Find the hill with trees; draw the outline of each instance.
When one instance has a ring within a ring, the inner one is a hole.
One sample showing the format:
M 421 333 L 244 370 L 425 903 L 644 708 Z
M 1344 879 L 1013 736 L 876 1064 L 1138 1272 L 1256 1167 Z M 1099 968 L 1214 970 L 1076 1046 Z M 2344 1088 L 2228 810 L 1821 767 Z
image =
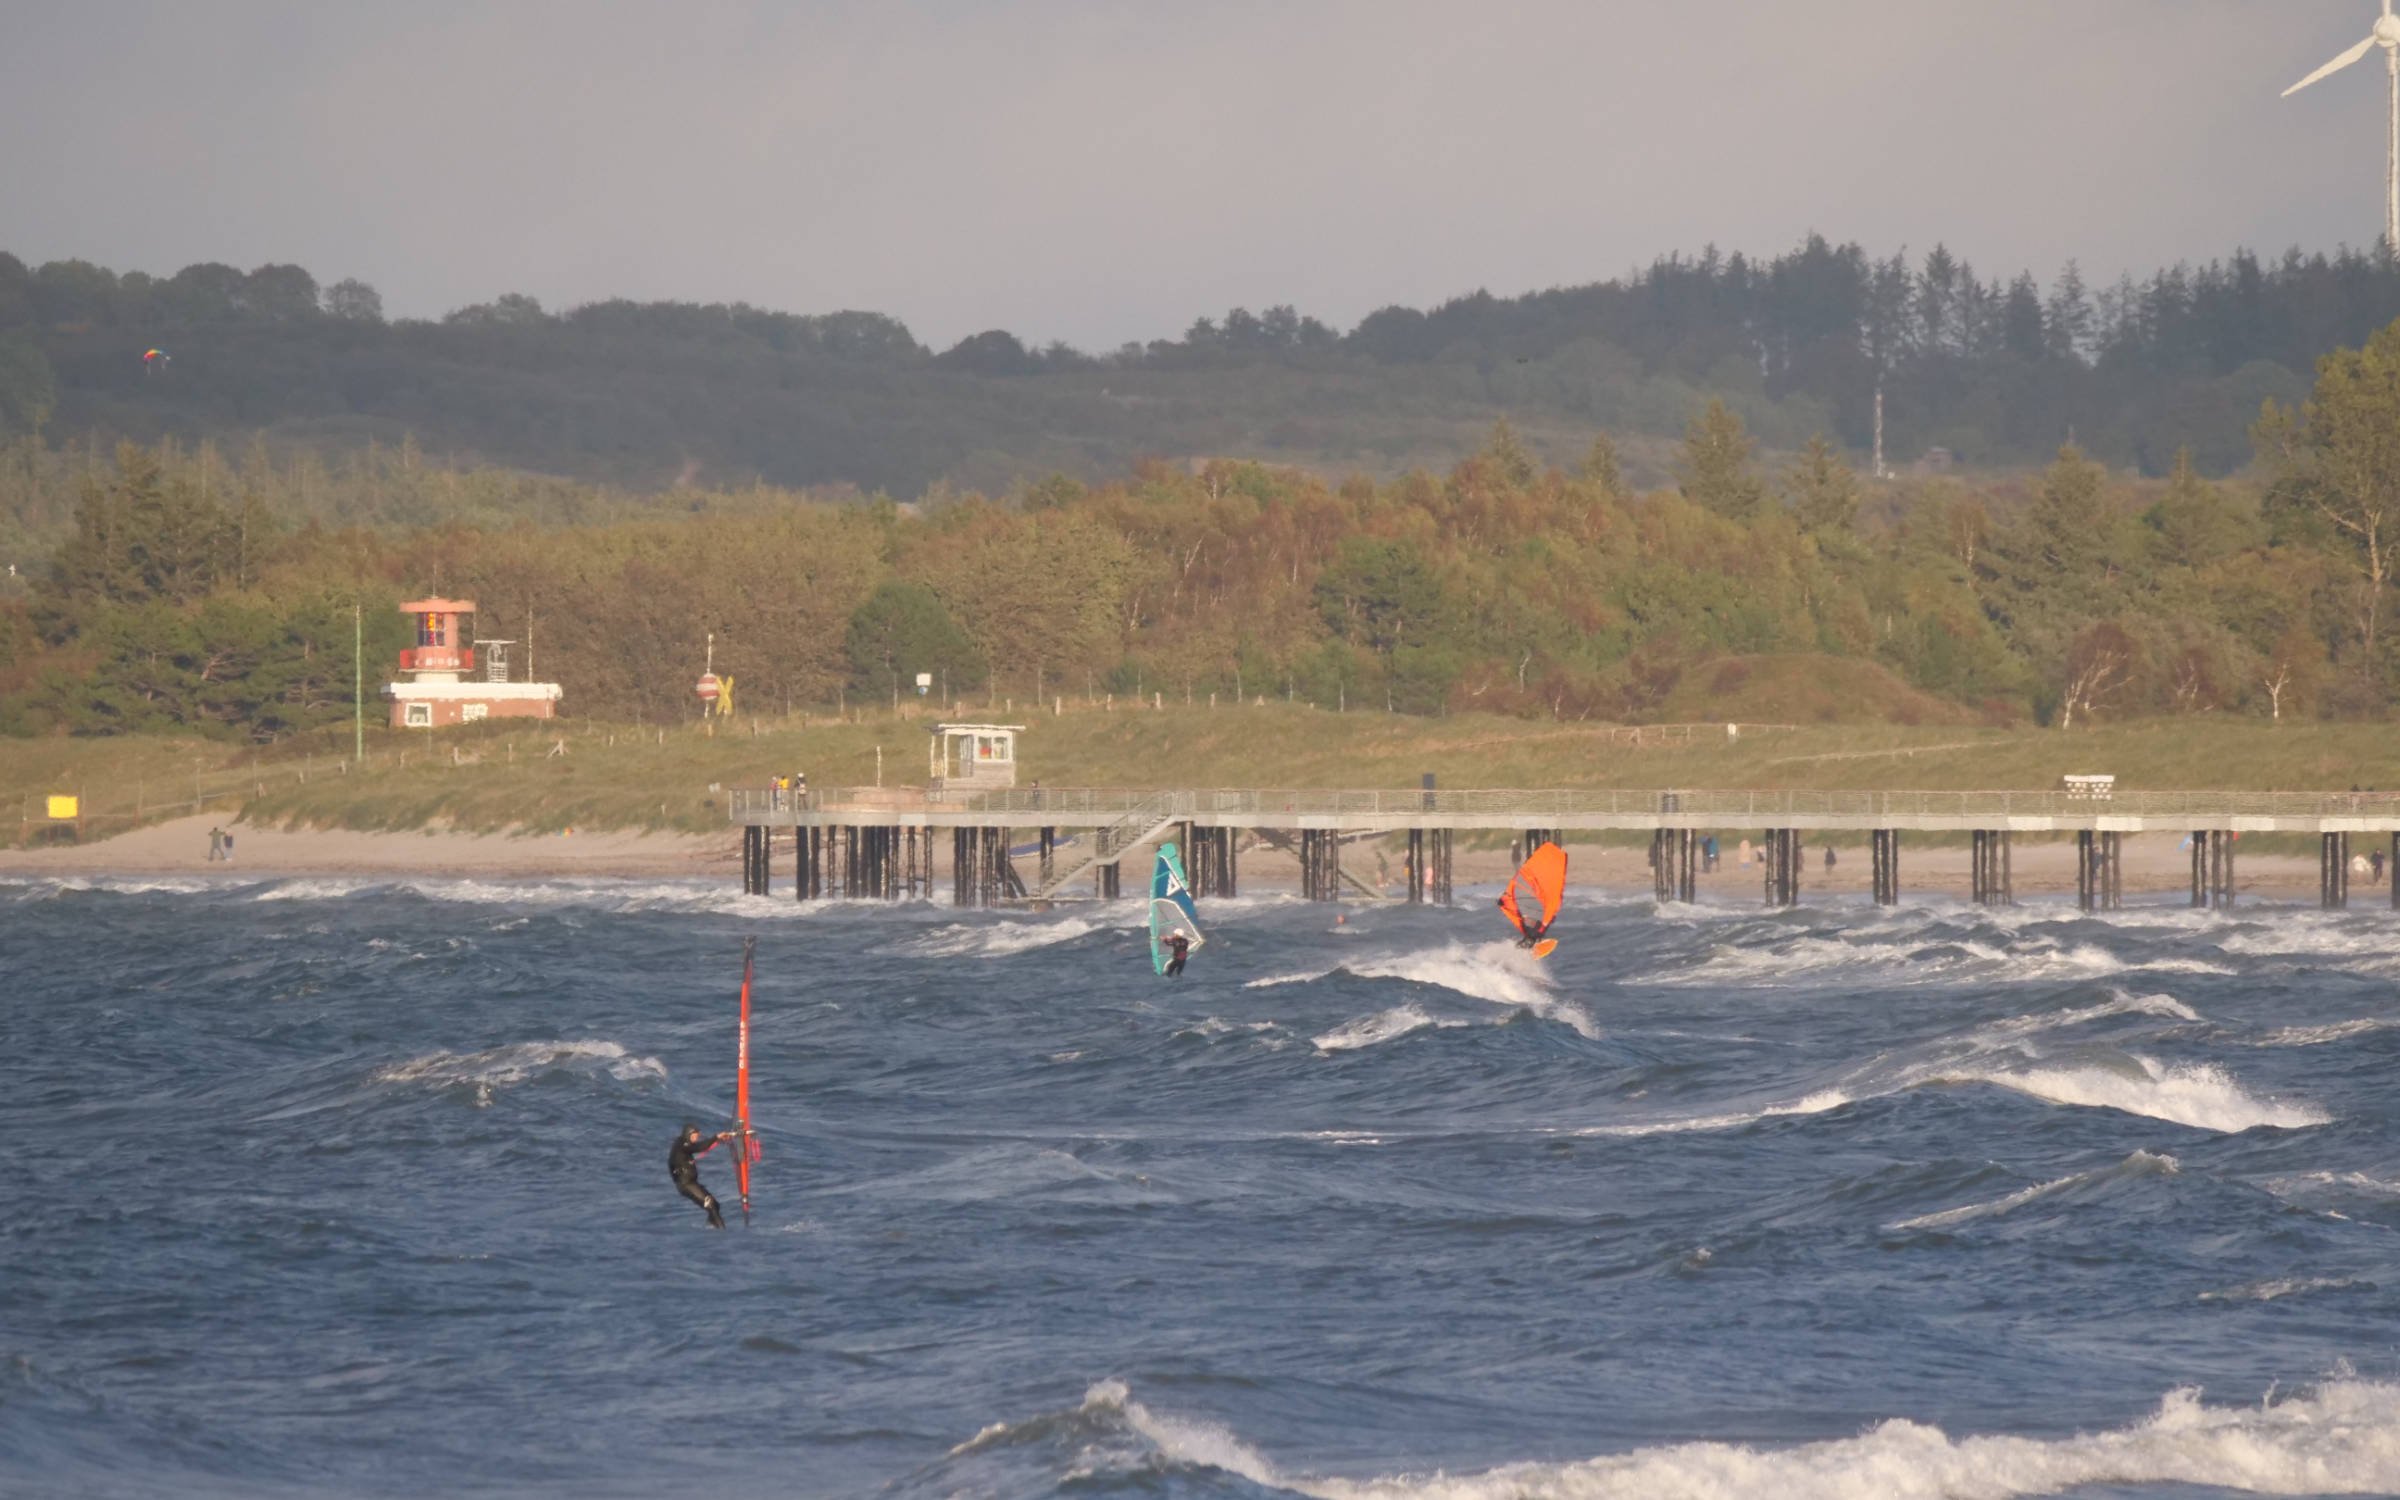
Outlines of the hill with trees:
M 705 636 L 754 713 L 895 700 L 925 671 L 949 698 L 1269 698 L 1408 715 L 1482 711 L 1569 721 L 1711 717 L 1728 700 L 1819 719 L 1967 720 L 2083 726 L 2145 714 L 2380 717 L 2400 672 L 2387 612 L 2400 524 L 2400 323 L 2323 360 L 2308 401 L 2265 408 L 2252 477 L 2214 481 L 2186 456 L 2157 480 L 2115 473 L 2071 445 L 2025 476 L 1863 481 L 1825 439 L 1769 461 L 1732 405 L 1712 401 L 1688 422 L 1665 484 L 1636 483 L 1604 435 L 1570 464 L 1545 463 L 1504 420 L 1461 462 L 1383 480 L 1247 461 L 1143 462 L 1099 485 L 1058 476 L 1000 499 L 937 489 L 918 503 L 752 488 L 641 493 L 430 463 L 408 445 L 332 465 L 164 445 L 66 453 L 20 444 L 0 479 L 66 508 L 62 544 L 0 599 L 0 733 L 178 731 L 269 743 L 346 715 L 352 607 L 363 609 L 371 672 L 404 642 L 395 601 L 423 591 L 475 597 L 493 633 L 538 640 L 542 675 L 565 683 L 570 713 L 646 724 L 684 720 Z
M 1096 483 L 1153 456 L 1193 461 L 1226 455 L 1380 478 L 1450 463 L 1504 414 L 1539 459 L 1569 464 L 1594 430 L 1616 433 L 1637 482 L 1667 477 L 1677 434 L 1706 399 L 1721 399 L 1770 450 L 1792 451 L 1817 434 L 1852 455 L 1868 449 L 1880 389 L 1891 456 L 1910 461 L 1937 446 L 1971 467 L 2036 465 L 2069 439 L 2103 464 L 2163 477 L 2183 452 L 2201 475 L 2222 476 L 2248 461 L 2247 429 L 2263 400 L 2296 401 L 2317 358 L 2400 318 L 2400 271 L 2386 253 L 2248 254 L 2089 288 L 2072 264 L 2045 289 L 2028 274 L 1990 279 L 1942 246 L 1912 260 L 1813 237 L 1782 256 L 1674 255 L 1622 278 L 1504 298 L 1480 291 L 1428 309 L 1385 307 L 1344 333 L 1289 306 L 1196 319 L 1181 335 L 1094 353 L 985 330 L 936 353 L 893 318 L 868 311 L 799 315 L 725 304 L 603 302 L 554 312 L 514 293 L 428 321 L 386 319 L 374 288 L 288 266 L 192 265 L 164 278 L 65 260 L 32 267 L 0 252 L 0 440 L 42 432 L 55 447 L 168 440 L 340 462 L 369 446 L 415 445 L 457 468 L 509 468 L 627 489 L 847 486 L 910 498 L 946 487 L 1000 493 L 1054 474 Z

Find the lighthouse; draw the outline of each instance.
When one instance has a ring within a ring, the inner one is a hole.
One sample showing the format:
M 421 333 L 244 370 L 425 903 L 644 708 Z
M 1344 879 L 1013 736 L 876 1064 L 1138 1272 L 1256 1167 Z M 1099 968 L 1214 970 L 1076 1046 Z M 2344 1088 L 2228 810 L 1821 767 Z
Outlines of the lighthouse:
M 509 640 L 483 639 L 468 645 L 469 623 L 477 608 L 473 601 L 430 598 L 402 603 L 398 608 L 416 624 L 416 645 L 398 653 L 399 680 L 387 684 L 383 693 L 391 702 L 390 725 L 395 728 L 427 728 L 476 722 L 495 717 L 553 719 L 561 692 L 559 684 L 510 680 Z

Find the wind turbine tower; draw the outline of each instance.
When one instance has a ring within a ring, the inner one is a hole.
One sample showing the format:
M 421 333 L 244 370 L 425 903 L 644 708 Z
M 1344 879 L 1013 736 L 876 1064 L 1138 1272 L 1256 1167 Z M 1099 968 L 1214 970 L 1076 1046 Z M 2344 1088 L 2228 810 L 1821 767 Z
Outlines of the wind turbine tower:
M 2387 160 L 2387 202 L 2385 241 L 2389 253 L 2400 254 L 2400 18 L 2393 14 L 2393 0 L 2382 0 L 2382 14 L 2367 37 L 2285 91 L 2284 98 L 2362 59 L 2372 47 L 2380 46 L 2385 54 L 2390 85 L 2390 118 Z

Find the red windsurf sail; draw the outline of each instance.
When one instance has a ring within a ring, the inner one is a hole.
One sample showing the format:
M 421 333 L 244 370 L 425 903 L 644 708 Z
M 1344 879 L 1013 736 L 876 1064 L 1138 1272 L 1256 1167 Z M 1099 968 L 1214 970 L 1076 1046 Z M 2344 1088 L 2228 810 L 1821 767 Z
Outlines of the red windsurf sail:
M 751 1169 L 762 1157 L 760 1145 L 752 1129 L 750 1101 L 751 1073 L 750 1059 L 751 1007 L 754 967 L 755 937 L 745 940 L 744 970 L 740 993 L 737 1063 L 736 1120 L 736 1179 L 741 1208 L 747 1221 L 750 1212 Z
M 1557 915 L 1562 905 L 1567 871 L 1567 855 L 1556 843 L 1545 842 L 1533 851 L 1516 872 L 1498 904 L 1521 935 L 1530 938 L 1540 935 Z M 1530 919 L 1519 893 L 1531 901 L 1535 914 Z

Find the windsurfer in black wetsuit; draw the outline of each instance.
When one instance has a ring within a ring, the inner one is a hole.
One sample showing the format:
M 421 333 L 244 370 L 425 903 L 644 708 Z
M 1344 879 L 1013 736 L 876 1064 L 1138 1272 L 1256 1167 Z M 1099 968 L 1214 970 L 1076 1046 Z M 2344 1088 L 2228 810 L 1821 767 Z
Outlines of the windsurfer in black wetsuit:
M 1529 949 L 1538 946 L 1546 934 L 1552 920 L 1544 920 L 1537 924 L 1524 922 L 1519 918 L 1520 934 L 1518 946 Z M 1503 899 L 1499 904 L 1504 911 L 1509 911 L 1509 903 Z
M 1164 971 L 1165 977 L 1178 977 L 1184 968 L 1190 949 L 1190 938 L 1183 930 L 1177 929 L 1169 936 L 1168 943 L 1171 955 L 1170 961 Z
M 704 1136 L 697 1125 L 686 1122 L 671 1147 L 669 1159 L 670 1172 L 680 1194 L 706 1210 L 710 1228 L 723 1229 L 725 1225 L 717 1200 L 699 1181 L 696 1159 L 731 1137 L 731 1132 L 720 1133 L 712 1138 Z

